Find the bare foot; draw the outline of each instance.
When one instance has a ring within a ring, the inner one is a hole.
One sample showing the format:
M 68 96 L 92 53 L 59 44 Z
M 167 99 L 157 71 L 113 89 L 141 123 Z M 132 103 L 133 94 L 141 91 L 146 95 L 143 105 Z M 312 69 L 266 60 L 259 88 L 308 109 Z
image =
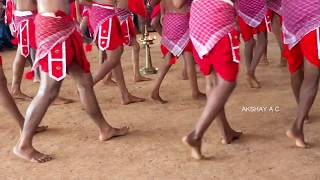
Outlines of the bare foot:
M 310 124 L 311 122 L 309 117 L 308 114 L 305 118 L 304 123 L 306 124 Z
M 263 55 L 260 61 L 260 64 L 263 65 L 269 65 L 269 61 L 266 55 Z
M 28 161 L 38 163 L 44 163 L 52 160 L 53 158 L 53 157 L 39 152 L 32 147 L 26 148 L 20 148 L 17 146 L 15 146 L 13 150 L 13 153 L 17 156 Z
M 302 148 L 310 148 L 311 146 L 304 141 L 304 137 L 303 135 L 299 135 L 292 130 L 288 130 L 286 133 L 286 135 L 290 138 L 295 140 L 295 143 L 297 147 Z
M 108 86 L 117 86 L 117 82 L 113 81 L 115 80 L 105 78 L 104 80 L 103 78 L 103 84 L 107 85 Z
M 74 103 L 74 100 L 62 97 L 57 97 L 52 104 L 53 105 L 58 105 L 69 104 Z
M 148 78 L 141 75 L 136 76 L 134 78 L 134 82 L 140 82 L 153 80 L 150 78 Z
M 243 134 L 242 132 L 238 132 L 232 129 L 230 133 L 229 131 L 226 135 L 226 137 L 223 137 L 221 141 L 221 143 L 225 145 L 230 144 L 234 141 L 239 139 L 242 134 Z
M 123 97 L 121 101 L 122 104 L 125 105 L 131 104 L 134 103 L 144 102 L 145 100 L 144 98 L 140 98 L 132 95 L 130 94 L 129 93 L 128 97 Z
M 12 92 L 12 97 L 15 99 L 25 101 L 31 101 L 32 99 L 32 97 L 25 94 L 21 92 L 14 92 L 13 94 Z
M 204 158 L 201 152 L 201 141 L 197 141 L 192 139 L 188 136 L 186 136 L 182 138 L 182 142 L 186 145 L 191 149 L 191 157 L 197 160 L 199 160 L 204 159 Z
M 182 73 L 182 80 L 188 80 L 189 78 L 186 70 L 183 70 Z
M 111 131 L 110 129 L 106 130 L 100 131 L 99 140 L 102 141 L 107 141 L 111 139 L 116 137 L 123 136 L 127 135 L 129 131 L 129 127 L 123 127 L 121 128 L 111 128 Z
M 48 126 L 39 126 L 38 128 L 37 126 L 36 133 L 40 133 L 46 131 L 48 128 Z
M 161 104 L 165 104 L 169 102 L 165 100 L 164 100 L 160 97 L 159 92 L 152 92 L 152 95 L 151 93 L 150 98 L 161 103 Z
M 199 92 L 197 93 L 192 95 L 193 99 L 196 100 L 206 100 L 207 98 L 206 94 L 202 93 L 203 92 Z
M 261 88 L 261 86 L 260 82 L 255 78 L 257 77 L 247 74 L 247 81 L 251 89 L 252 88 L 258 88 L 256 89 Z

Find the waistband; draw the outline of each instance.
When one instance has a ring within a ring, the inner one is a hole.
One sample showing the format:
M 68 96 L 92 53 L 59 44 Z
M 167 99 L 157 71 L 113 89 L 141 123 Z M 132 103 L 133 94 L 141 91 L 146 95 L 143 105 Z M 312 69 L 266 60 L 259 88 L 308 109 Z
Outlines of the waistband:
M 20 17 L 29 16 L 36 14 L 36 11 L 25 11 L 15 10 L 14 12 L 14 16 Z
M 93 1 L 92 6 L 103 8 L 106 9 L 114 10 L 116 8 L 112 5 L 106 4 L 102 4 L 94 2 Z

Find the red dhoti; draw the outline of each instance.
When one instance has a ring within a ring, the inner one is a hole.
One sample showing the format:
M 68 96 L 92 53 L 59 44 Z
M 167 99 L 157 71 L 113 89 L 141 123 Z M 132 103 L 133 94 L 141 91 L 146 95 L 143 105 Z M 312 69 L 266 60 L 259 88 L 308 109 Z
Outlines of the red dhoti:
M 132 42 L 132 38 L 136 38 L 136 33 L 133 21 L 131 17 L 131 13 L 129 10 L 125 9 L 118 8 L 116 11 L 116 13 L 120 22 L 122 31 L 123 39 L 124 46 L 125 45 L 131 46 Z
M 98 45 L 99 49 L 103 51 L 106 50 L 113 50 L 117 48 L 123 44 L 123 38 L 122 38 L 120 22 L 117 16 L 116 15 L 114 7 L 109 5 L 103 4 L 93 3 L 92 7 L 89 14 L 90 18 L 90 24 L 94 31 L 94 40 Z
M 67 16 L 63 11 L 59 11 L 54 14 L 50 13 L 46 13 L 36 16 L 35 22 L 36 26 L 36 38 L 38 47 L 36 55 L 36 61 L 34 65 L 33 69 L 40 65 L 42 71 L 47 72 L 50 77 L 58 81 L 59 81 L 65 78 L 69 67 L 72 63 L 76 63 L 82 68 L 83 72 L 88 73 L 90 72 L 90 65 L 86 57 L 82 44 L 83 44 L 82 39 L 80 34 L 76 28 L 76 23 L 73 21 L 72 16 Z
M 288 67 L 290 72 L 293 73 L 297 71 L 303 64 L 304 58 L 316 67 L 320 68 L 320 21 L 319 4 L 318 0 L 298 0 L 294 1 L 286 0 L 282 0 L 283 29 L 284 35 L 284 41 L 285 47 L 288 51 L 287 55 L 288 61 Z
M 304 36 L 297 45 L 296 45 L 291 49 L 289 51 L 287 55 L 288 61 L 288 66 L 290 73 L 294 73 L 303 66 L 304 58 L 310 62 L 312 64 L 320 68 L 320 28 L 316 28 L 318 29 L 312 31 Z
M 35 27 L 34 20 L 36 13 L 37 12 L 27 11 L 20 11 L 16 10 L 14 13 L 14 21 L 16 29 L 17 37 L 19 41 L 19 46 L 21 50 L 21 55 L 25 56 L 23 57 L 28 57 L 30 53 L 30 48 L 36 48 L 35 35 Z
M 161 49 L 164 57 L 165 56 L 170 52 L 172 55 L 172 57 L 170 61 L 171 64 L 175 64 L 176 60 L 176 58 L 180 56 L 184 51 L 187 51 L 192 52 L 192 45 L 190 40 L 189 21 L 190 17 L 190 13 L 176 13 L 166 12 L 163 22 L 163 32 L 161 40 Z
M 258 34 L 259 33 L 267 31 L 265 30 L 271 31 L 271 18 L 267 16 L 267 9 L 266 2 L 263 0 L 254 0 L 250 3 L 249 3 L 245 0 L 238 0 L 238 8 L 237 6 L 238 12 L 238 17 L 239 25 L 242 37 L 243 37 L 244 41 L 248 41 L 252 38 L 254 34 Z
M 217 74 L 221 76 L 224 80 L 233 82 L 236 81 L 239 68 L 240 57 L 239 40 L 239 33 L 233 29 L 235 29 L 235 22 L 234 18 L 235 14 L 235 10 L 231 1 L 227 0 L 208 1 L 206 0 L 199 0 L 193 2 L 191 9 L 190 28 L 190 34 L 194 47 L 194 53 L 195 59 L 201 70 L 204 75 L 209 75 L 213 69 L 214 69 Z

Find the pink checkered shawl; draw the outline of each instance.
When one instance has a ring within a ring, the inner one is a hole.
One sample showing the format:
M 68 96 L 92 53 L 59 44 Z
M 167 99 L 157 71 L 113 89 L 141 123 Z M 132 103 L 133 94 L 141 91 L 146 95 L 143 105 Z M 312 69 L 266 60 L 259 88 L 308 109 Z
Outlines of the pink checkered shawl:
M 282 5 L 283 25 L 284 39 L 284 43 L 288 45 L 290 49 L 296 45 L 306 34 L 314 30 L 320 26 L 320 4 L 319 0 L 282 0 Z
M 94 37 L 93 41 L 94 43 L 96 39 L 99 31 L 99 27 L 109 19 L 116 15 L 114 7 L 110 6 L 111 5 L 106 5 L 95 3 L 93 3 L 90 11 L 89 12 L 90 24 L 94 31 Z
M 190 40 L 189 28 L 189 24 L 190 14 L 188 13 L 184 13 L 166 12 L 164 16 L 163 25 L 163 35 L 161 39 L 161 44 L 167 48 L 174 56 L 180 56 L 183 52 L 185 48 L 188 44 Z
M 235 17 L 236 13 L 233 4 L 230 0 L 194 0 L 191 8 L 190 29 L 190 34 L 194 47 L 198 53 L 201 58 L 210 52 L 215 46 L 217 42 L 230 32 L 235 29 Z
M 264 19 L 267 13 L 267 8 L 266 1 L 264 0 L 237 0 L 237 5 L 238 15 L 243 19 L 245 23 L 252 27 L 256 27 L 259 26 Z
M 278 14 L 281 15 L 281 4 L 282 0 L 267 0 L 267 7 Z
M 132 16 L 131 15 L 131 12 L 127 9 L 120 8 L 116 8 L 116 15 L 117 15 L 120 22 L 122 25 L 122 21 L 123 22 L 128 19 L 128 17 Z

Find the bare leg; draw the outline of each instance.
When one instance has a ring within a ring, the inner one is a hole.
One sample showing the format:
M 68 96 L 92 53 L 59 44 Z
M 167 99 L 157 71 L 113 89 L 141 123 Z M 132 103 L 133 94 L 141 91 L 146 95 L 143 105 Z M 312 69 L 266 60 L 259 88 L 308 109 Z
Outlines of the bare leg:
M 165 58 L 165 62 L 163 64 L 160 69 L 160 73 L 159 76 L 155 82 L 155 84 L 151 93 L 150 97 L 154 100 L 158 101 L 163 104 L 167 103 L 168 101 L 163 100 L 160 96 L 160 87 L 165 77 L 172 65 L 168 62 L 170 62 L 171 54 L 170 56 L 168 52 L 168 54 Z
M 200 92 L 198 85 L 197 78 L 197 76 L 195 68 L 195 61 L 194 61 L 192 53 L 188 52 L 184 52 L 183 54 L 184 62 L 186 65 L 187 70 L 189 78 L 190 78 L 190 83 L 192 91 L 192 97 L 195 99 L 204 100 L 206 99 L 206 95 L 204 93 Z
M 182 80 L 188 80 L 189 79 L 188 74 L 188 69 L 187 71 L 188 67 L 186 66 L 188 66 L 185 60 L 183 63 L 182 78 Z
M 14 148 L 14 153 L 19 157 L 28 160 L 28 161 L 41 163 L 46 162 L 52 160 L 52 157 L 39 152 L 32 146 L 32 142 L 35 131 L 48 109 L 50 105 L 58 95 L 62 82 L 62 81 L 58 82 L 52 79 L 45 73 L 41 71 L 41 78 L 40 87 L 37 94 L 29 106 L 26 113 L 26 120 L 24 125 L 23 130 L 18 143 Z
M 307 61 L 305 61 L 304 66 L 304 79 L 301 88 L 299 98 L 298 110 L 297 117 L 291 128 L 287 133 L 288 137 L 292 138 L 295 140 L 296 146 L 303 148 L 307 148 L 310 146 L 309 145 L 305 143 L 303 129 L 305 118 L 309 112 L 311 108 L 318 91 L 319 85 L 319 74 L 320 76 L 319 68 L 313 65 Z
M 224 107 L 223 109 L 219 114 L 217 117 L 217 123 L 220 134 L 222 138 L 221 143 L 224 144 L 229 144 L 233 142 L 235 140 L 239 139 L 243 132 L 239 131 L 240 132 L 233 130 L 227 120 L 225 112 L 225 111 Z
M 268 52 L 268 45 L 267 46 L 266 44 L 265 50 L 261 58 L 260 63 L 260 64 L 265 65 L 269 65 L 268 54 L 267 56 Z M 267 38 L 267 44 L 268 44 L 268 35 L 266 32 Z
M 73 64 L 70 69 L 70 71 L 71 75 L 76 82 L 80 98 L 81 101 L 84 106 L 84 107 L 91 118 L 98 127 L 99 129 L 99 138 L 101 141 L 105 141 L 109 140 L 114 137 L 126 135 L 128 132 L 129 128 L 127 127 L 123 127 L 119 129 L 115 128 L 114 128 L 107 123 L 102 113 L 95 94 L 93 87 L 93 80 L 91 74 L 92 73 L 83 73 L 82 69 L 77 64 Z
M 126 86 L 123 72 L 121 64 L 121 62 L 119 62 L 119 63 L 112 71 L 116 79 L 116 81 L 121 93 L 121 101 L 123 105 L 125 105 L 133 103 L 142 102 L 146 100 L 144 98 L 140 98 L 132 95 L 133 94 L 130 94 Z
M 24 58 L 21 54 L 21 52 L 20 47 L 18 47 L 15 58 L 13 64 L 13 76 L 11 89 L 11 93 L 14 99 L 30 100 L 33 98 L 21 92 L 21 83 L 23 75 L 24 69 L 26 62 L 26 58 Z
M 303 70 L 303 65 L 302 67 L 295 72 L 296 73 L 291 74 L 291 85 L 297 104 L 299 104 L 299 97 L 302 84 L 304 78 L 302 77 L 304 77 Z M 307 123 L 309 123 L 309 116 L 307 115 L 304 122 Z
M 245 42 L 245 56 L 247 72 L 247 80 L 249 84 L 249 85 L 252 89 L 254 87 L 254 83 L 252 78 L 249 74 L 249 72 L 251 65 L 253 57 L 253 52 L 255 45 L 255 41 L 252 37 L 249 41 Z
M 107 74 L 103 80 L 103 82 L 105 85 L 116 86 L 117 86 L 117 84 L 112 78 L 112 72 L 111 72 Z
M 282 55 L 283 50 L 282 39 L 282 30 L 280 20 L 280 16 L 275 13 L 273 16 L 272 22 L 271 24 L 272 28 L 272 32 L 273 32 L 275 36 L 280 49 L 281 54 L 280 65 L 281 67 L 285 67 L 286 65 L 286 61 L 284 57 Z
M 33 82 L 38 83 L 40 82 L 40 72 L 39 67 L 37 68 L 36 69 L 34 73 L 35 76 L 34 77 Z M 30 51 L 30 55 L 32 62 L 32 67 L 35 61 L 36 50 L 31 48 Z
M 226 102 L 233 91 L 236 85 L 236 82 L 228 82 L 224 80 L 218 75 L 218 82 L 217 86 L 213 89 L 212 90 L 209 96 L 207 103 L 203 112 L 193 131 L 189 133 L 186 137 L 183 138 L 184 143 L 186 143 L 191 149 L 192 154 L 191 154 L 193 158 L 198 159 L 202 159 L 203 157 L 201 151 L 201 144 L 202 138 L 204 134 L 210 125 L 216 117 L 220 114 L 223 109 Z
M 147 78 L 143 76 L 140 74 L 139 59 L 140 50 L 140 46 L 135 37 L 134 39 L 133 37 L 132 42 L 132 60 L 133 66 L 134 78 L 134 82 L 149 81 L 152 79 L 148 78 Z
M 112 72 L 109 73 L 104 77 L 103 82 L 106 86 L 107 85 L 116 86 L 116 82 L 112 80 Z M 107 61 L 107 57 L 108 59 L 106 51 L 103 51 L 99 50 L 99 52 L 98 56 L 100 64 L 102 64 Z
M 266 36 L 267 32 L 257 33 L 257 44 L 255 50 L 255 52 L 253 56 L 252 61 L 250 65 L 250 68 L 248 72 L 248 77 L 252 79 L 255 84 L 254 88 L 259 88 L 261 87 L 260 83 L 257 79 L 255 75 L 255 71 L 258 64 L 264 52 L 267 45 L 267 38 Z
M 5 107 L 10 114 L 16 121 L 20 128 L 20 130 L 22 130 L 24 122 L 24 118 L 20 112 L 11 95 L 8 90 L 6 77 L 5 76 L 2 68 L 0 65 L 0 102 L 3 107 Z
M 93 78 L 94 84 L 98 83 L 101 80 L 114 68 L 120 63 L 122 52 L 123 54 L 123 46 L 120 46 L 120 47 L 112 51 L 111 52 L 110 57 L 108 61 L 104 61 L 99 69 L 93 74 Z
M 155 30 L 156 30 L 159 35 L 162 36 L 162 27 L 160 21 L 161 15 L 160 12 L 157 16 L 152 19 L 151 24 L 151 25 L 154 29 Z

